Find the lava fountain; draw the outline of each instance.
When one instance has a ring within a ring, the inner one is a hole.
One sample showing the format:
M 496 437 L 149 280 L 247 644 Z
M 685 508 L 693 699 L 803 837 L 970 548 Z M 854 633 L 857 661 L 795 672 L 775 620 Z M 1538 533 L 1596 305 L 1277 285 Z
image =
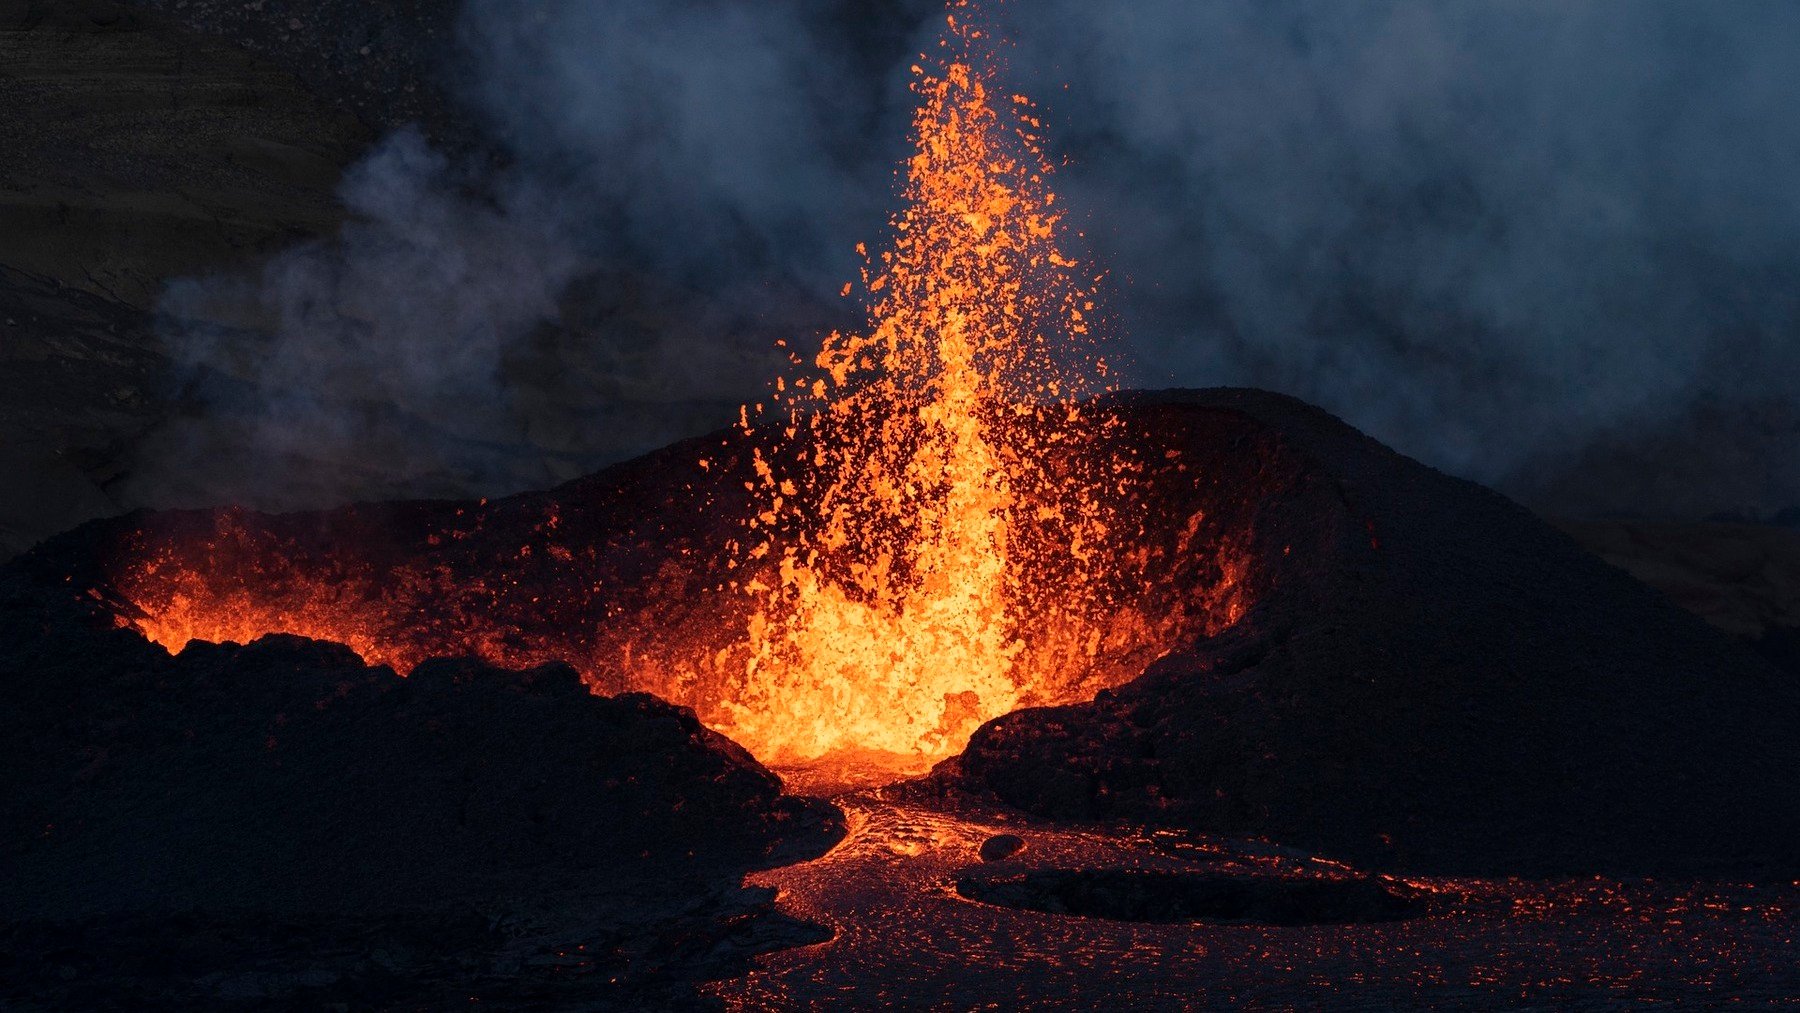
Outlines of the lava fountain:
M 746 585 L 760 603 L 750 626 L 746 683 L 726 709 L 726 730 L 781 757 L 805 759 L 848 747 L 924 757 L 953 752 L 981 722 L 1013 709 L 1056 680 L 1057 652 L 1028 649 L 1021 630 L 1028 615 L 1066 631 L 1092 605 L 1094 546 L 1108 527 L 1094 484 L 1048 473 L 1048 462 L 1074 442 L 1098 439 L 1104 426 L 1085 417 L 1077 400 L 1100 390 L 1108 370 L 1088 344 L 1094 301 L 1077 264 L 1058 249 L 1064 226 L 1027 98 L 1001 95 L 980 54 L 985 34 L 951 13 L 943 46 L 950 54 L 935 71 L 915 66 L 914 154 L 906 167 L 905 209 L 892 219 L 893 246 L 862 271 L 869 309 L 866 333 L 829 335 L 807 371 L 780 381 L 772 411 L 745 412 L 743 427 L 777 426 L 785 439 L 770 460 L 756 459 L 758 508 L 749 520 L 746 559 L 778 558 L 777 579 Z M 792 440 L 804 426 L 813 438 Z
M 1110 374 L 1095 338 L 1094 274 L 1062 252 L 1068 231 L 1030 101 L 996 87 L 992 40 L 952 2 L 938 59 L 914 70 L 919 103 L 890 248 L 864 259 L 865 328 L 826 336 L 815 355 L 794 357 L 766 402 L 744 408 L 737 428 L 688 441 L 549 491 L 474 503 L 370 503 L 309 514 L 270 515 L 235 509 L 141 515 L 109 531 L 106 572 L 69 583 L 115 619 L 174 652 L 193 640 L 246 642 L 276 632 L 336 641 L 403 673 L 432 656 L 472 656 L 509 668 L 567 662 L 599 693 L 648 691 L 685 706 L 771 764 L 908 771 L 957 752 L 980 723 L 1021 707 L 1077 702 L 1136 677 L 1158 656 L 1236 621 L 1255 594 L 1247 577 L 1257 505 L 1293 469 L 1219 448 L 1243 444 L 1223 431 L 1208 437 L 1108 396 Z

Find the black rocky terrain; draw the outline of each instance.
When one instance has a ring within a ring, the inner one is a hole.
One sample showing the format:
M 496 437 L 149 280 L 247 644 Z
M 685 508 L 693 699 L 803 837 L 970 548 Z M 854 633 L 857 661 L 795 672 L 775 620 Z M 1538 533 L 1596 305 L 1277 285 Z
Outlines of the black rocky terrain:
M 1494 874 L 1721 872 L 1800 867 L 1800 683 L 1496 493 L 1434 471 L 1381 446 L 1323 412 L 1283 397 L 1248 390 L 1144 394 L 1136 404 L 1163 432 L 1204 431 L 1207 418 L 1237 417 L 1302 465 L 1287 489 L 1263 502 L 1253 526 L 1260 575 L 1250 614 L 1226 634 L 1176 650 L 1135 681 L 1085 704 L 1016 712 L 985 725 L 937 780 L 987 792 L 1032 812 L 1258 834 L 1370 865 L 1412 871 Z
M 45 594 L 30 556 L 0 574 L 0 807 L 0 950 L 0 1004 L 184 1006 L 216 1000 L 377 1003 L 442 993 L 446 1001 L 488 992 L 666 1003 L 759 949 L 817 937 L 771 914 L 767 893 L 738 889 L 743 871 L 822 850 L 837 827 L 830 809 L 782 795 L 779 779 L 685 711 L 645 695 L 593 696 L 566 666 L 511 673 L 471 661 L 435 660 L 403 679 L 335 645 L 276 635 L 250 645 L 196 645 L 175 658 L 106 618 Z

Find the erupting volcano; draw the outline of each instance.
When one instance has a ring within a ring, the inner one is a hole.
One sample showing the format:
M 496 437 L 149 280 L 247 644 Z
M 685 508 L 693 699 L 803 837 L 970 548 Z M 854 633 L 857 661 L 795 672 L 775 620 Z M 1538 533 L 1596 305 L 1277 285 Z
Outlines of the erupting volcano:
M 868 319 L 863 333 L 834 333 L 776 383 L 773 398 L 742 410 L 739 429 L 686 462 L 715 527 L 661 566 L 654 587 L 619 587 L 621 574 L 591 568 L 597 547 L 566 542 L 568 517 L 584 507 L 562 493 L 510 559 L 476 572 L 380 561 L 380 549 L 347 537 L 313 560 L 275 533 L 291 521 L 226 514 L 199 543 L 153 538 L 138 547 L 113 580 L 126 602 L 122 621 L 175 652 L 192 640 L 245 642 L 282 631 L 346 643 L 370 661 L 407 668 L 432 655 L 468 653 L 502 665 L 571 660 L 599 690 L 646 689 L 685 704 L 769 763 L 813 762 L 834 753 L 904 771 L 957 752 L 980 723 L 1023 706 L 1071 702 L 1127 680 L 1185 635 L 1215 631 L 1241 614 L 1240 567 L 1218 540 L 1203 546 L 1204 507 L 1179 518 L 1178 557 L 1206 555 L 1215 573 L 1187 595 L 1172 595 L 1164 547 L 1148 536 L 1144 449 L 1124 442 L 1121 419 L 1094 406 L 1111 377 L 1094 329 L 1096 275 L 1062 251 L 1068 232 L 1030 101 L 996 85 L 994 40 L 953 3 L 939 60 L 915 68 L 914 154 L 904 169 L 903 210 L 892 218 L 893 243 L 862 271 Z M 469 536 L 454 526 L 431 536 L 433 549 Z M 1155 465 L 1185 470 L 1179 450 L 1167 450 Z M 569 614 L 561 624 L 506 613 Z M 747 499 L 718 489 L 726 481 L 744 487 Z
M 766 755 L 808 759 L 841 747 L 937 757 L 958 749 L 977 725 L 1026 701 L 1060 701 L 1070 676 L 1091 664 L 1099 578 L 1094 550 L 1109 530 L 1099 489 L 1106 475 L 1053 470 L 1052 462 L 1103 433 L 1077 401 L 1103 384 L 1107 366 L 1086 347 L 1095 301 L 1058 244 L 1064 229 L 1025 96 L 1011 96 L 1014 124 L 1003 118 L 991 71 L 978 62 L 984 33 L 951 16 L 948 60 L 937 74 L 914 67 L 922 103 L 913 121 L 917 151 L 907 167 L 906 210 L 892 221 L 896 242 L 861 279 L 871 299 L 867 335 L 831 334 L 813 362 L 816 372 L 782 380 L 774 419 L 744 417 L 747 436 L 761 423 L 780 428 L 788 441 L 806 427 L 808 443 L 784 442 L 769 462 L 757 457 L 758 501 L 748 559 L 778 558 L 778 583 L 751 580 L 748 590 L 767 596 L 751 623 L 748 682 L 728 707 L 727 730 Z
M 230 997 L 258 1004 L 430 1009 L 491 998 L 504 1008 L 683 1008 L 706 992 L 736 1008 L 1410 1005 L 1428 982 L 1458 1004 L 1539 996 L 1695 1000 L 1722 983 L 1755 998 L 1792 998 L 1792 913 L 1800 907 L 1800 693 L 1792 679 L 1498 494 L 1401 456 L 1321 410 L 1269 391 L 1117 390 L 1097 303 L 1104 273 L 1083 261 L 1031 101 L 1003 85 L 1002 48 L 966 0 L 951 0 L 938 49 L 912 66 L 912 140 L 886 242 L 860 248 L 862 326 L 793 347 L 767 394 L 730 425 L 551 488 L 492 499 L 370 502 L 311 512 L 146 511 L 85 523 L 0 568 L 0 1007 L 18 976 L 46 1008 L 193 1007 Z
M 1528 233 L 1580 201 L 1509 216 L 1475 135 L 1508 136 L 1433 46 L 1422 97 L 1393 116 L 1358 91 L 1335 107 L 1331 75 L 1390 64 L 1462 3 L 1402 19 L 1325 5 L 1023 5 L 1010 50 L 974 4 L 509 3 L 485 0 L 307 6 L 305 24 L 257 2 L 0 3 L 0 87 L 19 121 L 97 87 L 102 100 L 0 179 L 0 212 L 30 208 L 24 243 L 62 251 L 61 232 L 137 209 L 83 281 L 24 274 L 0 256 L 0 362 L 44 379 L 26 433 L 98 441 L 109 425 L 151 428 L 119 446 L 146 467 L 170 444 L 253 419 L 243 483 L 162 461 L 203 502 L 285 502 L 276 465 L 335 468 L 349 459 L 327 448 L 273 459 L 332 430 L 338 412 L 375 416 L 376 455 L 353 455 L 373 499 L 428 487 L 470 499 L 383 500 L 291 514 L 232 507 L 99 514 L 125 457 L 25 447 L 54 462 L 0 500 L 0 1008 L 1403 1008 L 1793 1002 L 1800 911 L 1800 683 L 1770 661 L 1483 486 L 1435 471 L 1298 399 L 1256 389 L 1120 390 L 1098 292 L 1131 299 L 1145 348 L 1231 337 L 1187 360 L 1320 352 L 1314 389 L 1350 394 L 1365 418 L 1417 413 L 1422 391 L 1391 390 L 1375 357 L 1427 356 L 1402 379 L 1500 364 L 1566 400 L 1559 362 L 1518 357 L 1517 328 L 1554 344 L 1633 286 L 1585 303 L 1568 293 L 1618 273 L 1522 283 L 1518 252 L 1555 245 Z M 128 260 L 166 230 L 171 250 L 206 234 L 241 261 L 238 190 L 266 173 L 285 202 L 306 140 L 247 114 L 261 95 L 311 99 L 360 74 L 347 109 L 374 116 L 392 89 L 388 45 L 414 16 L 472 18 L 443 33 L 425 22 L 433 54 L 447 36 L 503 55 L 456 92 L 526 86 L 532 119 L 455 123 L 462 113 L 408 82 L 425 126 L 345 143 L 340 203 L 320 197 L 318 242 L 274 256 L 240 320 L 187 318 L 233 283 L 176 287 L 167 358 L 110 286 L 169 280 Z M 806 193 L 891 212 L 858 281 L 807 295 L 805 250 L 753 213 L 695 244 L 718 211 L 789 171 L 785 107 L 743 130 L 713 130 L 729 100 L 780 108 L 794 85 L 856 71 L 814 111 L 851 191 L 803 168 Z M 1108 233 L 1137 293 L 1107 284 L 1060 192 L 1037 107 L 1009 83 L 1008 54 L 1044 52 L 1047 22 L 1081 21 L 1106 37 L 1067 65 L 1081 135 L 1100 139 L 1076 191 L 1132 212 Z M 545 489 L 473 499 L 475 469 L 515 487 L 623 448 L 595 419 L 705 405 L 716 429 Z M 1697 599 L 1744 590 L 1730 610 L 1770 638 L 1793 577 L 1764 534 L 1723 537 Z M 137 150 L 156 129 L 218 140 L 191 105 L 231 106 L 208 205 L 187 160 L 143 169 Z M 172 388 L 182 341 L 230 402 L 125 410 L 139 353 Z M 1601 210 L 1673 206 L 1681 186 L 1596 206 L 1574 252 L 1697 236 L 1701 219 L 1611 236 Z M 910 120 L 911 155 L 869 194 L 868 155 L 847 147 L 890 113 Z M 629 84 L 541 122 L 538 84 L 588 70 Z M 784 321 L 706 332 L 692 361 L 687 325 L 752 289 Z M 1665 308 L 1730 310 L 1707 328 L 1781 320 L 1780 310 L 1677 285 Z M 1090 70 L 1165 63 L 1120 121 Z M 773 360 L 760 402 L 703 365 L 756 346 Z M 1123 29 L 1230 28 L 1218 64 Z M 66 151 L 94 152 L 98 185 L 161 173 L 142 194 L 64 185 Z M 1266 87 L 1326 130 L 1282 135 L 1253 99 Z M 801 339 L 807 316 L 855 295 L 858 325 Z M 67 496 L 55 526 L 20 528 L 7 503 Z M 564 150 L 559 125 L 589 140 L 617 117 L 632 149 Z M 103 92 L 152 67 L 172 109 Z M 664 160 L 669 147 L 734 178 L 710 192 Z M 1480 457 L 1483 429 L 1444 407 L 1429 419 Z M 686 242 L 711 264 L 761 259 L 714 275 L 646 249 Z M 1397 157 L 1361 158 L 1345 138 L 1395 129 Z M 1365 21 L 1380 28 L 1369 62 L 1333 48 Z M 620 204 L 613 177 L 649 176 L 657 199 Z M 0 451 L 15 471 L 20 410 L 0 412 Z M 532 218 L 606 202 L 585 226 Z M 1417 251 L 1452 251 L 1452 262 L 1406 276 Z M 197 18 L 221 37 L 202 44 L 168 26 Z M 542 38 L 597 29 L 602 52 Z M 1532 22 L 1506 3 L 1471 24 Z M 1601 130 L 1604 149 L 1631 152 L 1630 133 Z

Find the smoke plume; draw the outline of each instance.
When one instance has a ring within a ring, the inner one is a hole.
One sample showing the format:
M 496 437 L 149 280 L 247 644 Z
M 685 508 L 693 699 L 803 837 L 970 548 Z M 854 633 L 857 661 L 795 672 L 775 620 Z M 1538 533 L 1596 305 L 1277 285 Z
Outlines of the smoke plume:
M 1042 102 L 1050 144 L 1068 162 L 1058 181 L 1102 268 L 1136 384 L 1270 386 L 1317 402 L 1407 453 L 1554 510 L 1686 513 L 1800 504 L 1800 131 L 1789 109 L 1800 92 L 1800 9 L 1780 2 L 1638 4 L 1299 0 L 1206 4 L 1174 0 L 1034 0 L 993 6 L 1009 81 Z M 403 491 L 503 491 L 553 480 L 725 419 L 781 362 L 771 344 L 855 320 L 836 289 L 855 274 L 854 243 L 880 239 L 911 106 L 908 67 L 934 48 L 939 10 L 933 2 L 649 0 L 615 3 L 467 1 L 453 90 L 494 151 L 451 155 L 404 131 L 380 145 L 343 183 L 353 221 L 336 241 L 291 250 L 254 278 L 185 281 L 169 292 L 167 335 L 202 411 L 157 452 L 215 480 L 187 495 L 306 502 Z

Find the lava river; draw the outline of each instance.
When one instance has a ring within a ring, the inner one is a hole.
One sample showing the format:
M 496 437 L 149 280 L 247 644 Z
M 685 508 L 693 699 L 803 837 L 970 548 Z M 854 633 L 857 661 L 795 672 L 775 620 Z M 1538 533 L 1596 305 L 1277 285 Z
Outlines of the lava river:
M 1010 812 L 907 796 L 917 793 L 902 786 L 839 795 L 850 832 L 834 850 L 815 860 L 753 875 L 748 882 L 776 889 L 781 911 L 830 930 L 830 941 L 765 955 L 748 976 L 715 983 L 710 990 L 732 1009 L 855 1008 L 1363 1008 L 1527 1002 L 1564 1009 L 1610 1007 L 1622 1002 L 1774 1001 L 1788 995 L 1800 883 L 1752 885 L 1582 879 L 1543 881 L 1366 877 L 1338 863 L 1259 841 L 1037 822 Z M 1191 895 L 1192 919 L 1162 923 L 1024 909 L 969 899 L 964 893 L 999 893 L 1034 878 L 1060 884 L 1049 904 L 1115 906 L 1114 915 L 1180 916 L 1180 896 Z M 1004 833 L 1022 839 L 1022 851 L 985 863 L 978 852 L 985 840 Z

